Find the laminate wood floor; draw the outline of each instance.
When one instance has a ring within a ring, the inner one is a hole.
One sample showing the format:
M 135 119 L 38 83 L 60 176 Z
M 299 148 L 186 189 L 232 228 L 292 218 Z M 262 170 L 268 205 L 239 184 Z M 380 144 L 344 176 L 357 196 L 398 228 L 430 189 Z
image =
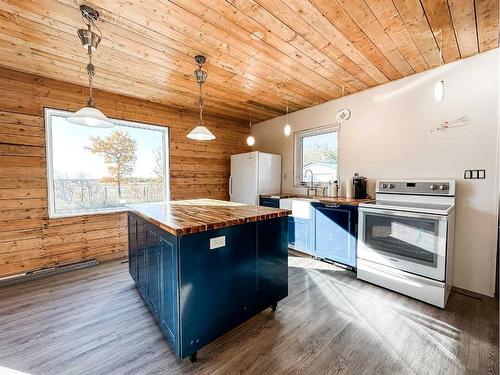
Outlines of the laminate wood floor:
M 314 260 L 292 256 L 289 260 L 289 296 L 279 304 L 275 314 L 268 309 L 199 351 L 197 363 L 177 359 L 168 347 L 128 274 L 127 264 L 116 262 L 0 289 L 0 374 L 6 373 L 8 369 L 33 374 L 322 374 L 498 374 L 498 301 L 490 298 L 480 299 L 456 293 L 452 294 L 445 311 L 355 279 L 354 273 Z

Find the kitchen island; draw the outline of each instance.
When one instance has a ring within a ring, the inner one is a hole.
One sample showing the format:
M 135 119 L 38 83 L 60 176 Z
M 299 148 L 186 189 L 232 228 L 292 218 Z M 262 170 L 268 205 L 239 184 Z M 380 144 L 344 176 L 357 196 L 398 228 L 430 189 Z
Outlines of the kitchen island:
M 128 221 L 129 237 L 129 271 L 139 291 L 175 353 L 181 358 L 190 357 L 192 361 L 196 360 L 196 352 L 202 347 L 254 315 L 269 307 L 275 310 L 278 302 L 288 295 L 287 244 L 287 217 L 292 211 L 282 209 L 243 205 L 238 203 L 207 199 L 129 205 Z

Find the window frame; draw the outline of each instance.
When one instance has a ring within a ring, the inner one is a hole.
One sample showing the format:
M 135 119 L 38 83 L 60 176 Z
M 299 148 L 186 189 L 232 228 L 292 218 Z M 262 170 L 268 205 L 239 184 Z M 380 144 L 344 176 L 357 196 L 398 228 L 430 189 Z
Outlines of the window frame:
M 302 165 L 303 153 L 303 139 L 311 136 L 315 136 L 330 133 L 337 132 L 337 177 L 338 179 L 339 163 L 340 137 L 340 124 L 336 123 L 327 125 L 293 132 L 294 139 L 293 140 L 293 169 L 294 187 L 304 187 L 303 183 L 307 183 L 307 181 L 303 181 L 302 171 L 303 167 Z M 329 183 L 321 182 L 316 182 L 316 186 L 325 186 Z
M 67 213 L 59 213 L 55 211 L 55 201 L 53 171 L 53 155 L 52 132 L 52 117 L 69 117 L 73 112 L 57 109 L 44 107 L 44 121 L 47 177 L 48 207 L 48 218 L 58 218 L 95 215 L 129 211 L 127 207 L 117 207 L 90 209 L 83 211 Z M 162 143 L 163 169 L 163 202 L 168 202 L 170 199 L 170 174 L 169 165 L 170 141 L 169 137 L 170 131 L 169 127 L 112 118 L 108 119 L 116 125 L 138 128 L 158 130 L 163 132 Z M 75 124 L 74 126 L 80 126 Z

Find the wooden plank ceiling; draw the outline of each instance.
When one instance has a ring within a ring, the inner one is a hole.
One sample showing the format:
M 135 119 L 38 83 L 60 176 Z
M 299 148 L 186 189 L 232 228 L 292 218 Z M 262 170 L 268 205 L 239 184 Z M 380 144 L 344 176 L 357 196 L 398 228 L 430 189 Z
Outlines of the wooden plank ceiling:
M 206 111 L 211 114 L 247 120 L 251 111 L 254 122 L 282 114 L 286 105 L 293 111 L 362 90 L 498 47 L 499 17 L 499 0 L 170 0 L 112 0 L 93 0 L 84 2 L 100 11 L 102 19 L 97 23 L 103 33 L 103 40 L 94 60 L 97 70 L 95 84 L 100 89 L 169 105 L 195 109 L 197 90 L 192 72 L 195 68 L 193 57 L 201 52 L 207 56 Z M 0 0 L 0 66 L 83 85 L 87 83 L 84 71 L 86 57 L 75 31 L 83 26 L 78 7 L 82 2 L 73 0 Z

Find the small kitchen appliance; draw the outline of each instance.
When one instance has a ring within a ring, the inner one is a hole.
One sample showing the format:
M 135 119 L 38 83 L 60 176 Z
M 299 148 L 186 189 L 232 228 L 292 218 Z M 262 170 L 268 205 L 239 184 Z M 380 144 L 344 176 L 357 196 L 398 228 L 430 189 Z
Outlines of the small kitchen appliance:
M 376 186 L 376 201 L 360 203 L 359 208 L 357 256 L 357 277 L 364 280 L 443 308 L 446 304 L 451 288 L 452 279 L 455 217 L 455 180 L 379 180 Z
M 366 198 L 367 194 L 367 181 L 366 177 L 361 176 L 360 177 L 358 173 L 355 173 L 353 178 L 352 181 L 354 188 L 354 198 L 357 199 L 362 199 Z

